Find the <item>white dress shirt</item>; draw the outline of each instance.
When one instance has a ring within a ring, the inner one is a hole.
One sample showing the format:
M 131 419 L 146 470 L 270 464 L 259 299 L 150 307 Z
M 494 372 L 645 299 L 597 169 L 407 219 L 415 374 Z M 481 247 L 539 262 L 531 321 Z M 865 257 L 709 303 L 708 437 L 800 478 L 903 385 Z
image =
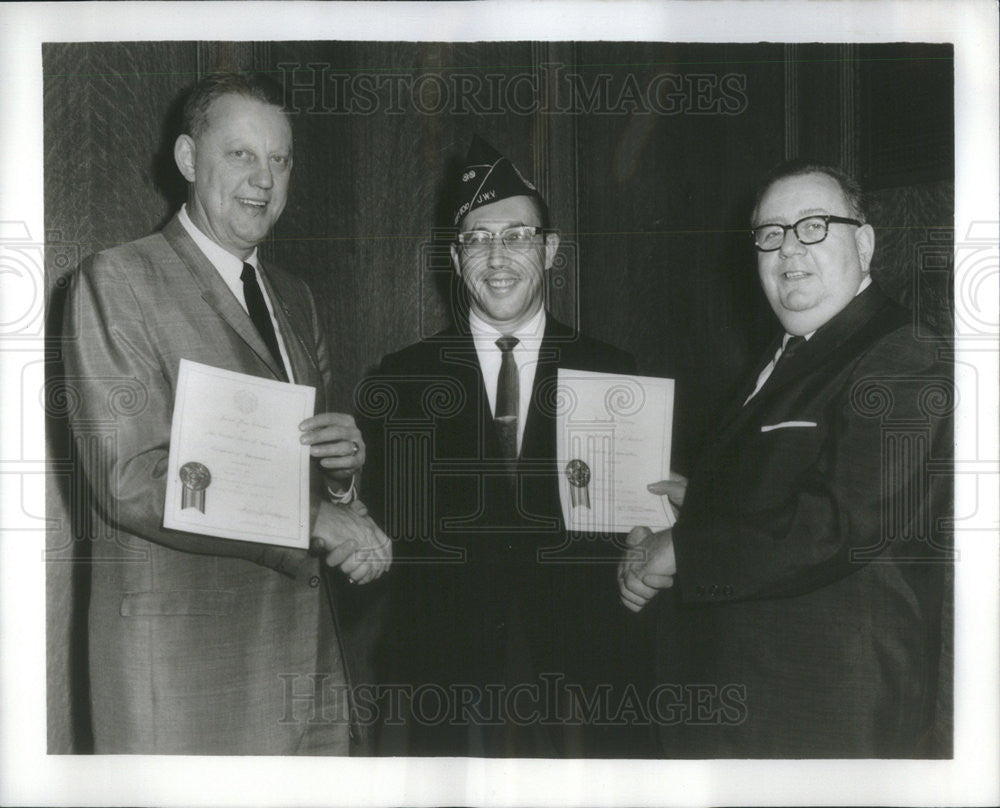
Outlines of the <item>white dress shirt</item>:
M 249 312 L 244 296 L 242 279 L 243 263 L 247 263 L 254 267 L 265 303 L 272 321 L 282 361 L 289 381 L 294 382 L 291 366 L 280 328 L 274 314 L 274 309 L 265 285 L 260 279 L 257 249 L 244 262 L 214 242 L 194 224 L 187 212 L 185 203 L 181 209 L 178 217 L 182 225 L 205 256 L 217 271 L 244 310 Z
M 770 363 L 762 370 L 759 376 L 754 389 L 744 402 L 744 406 L 758 393 L 772 373 L 779 359 L 792 335 L 786 333 L 783 338 L 781 345 L 776 352 Z M 855 297 L 865 290 L 872 283 L 870 274 L 864 276 L 856 293 Z M 816 330 L 814 330 L 801 336 L 807 341 L 814 335 Z
M 485 385 L 491 413 L 495 415 L 496 407 L 498 377 L 503 354 L 495 342 L 502 336 L 515 336 L 520 342 L 511 350 L 518 369 L 519 391 L 517 448 L 520 453 L 541 343 L 544 336 L 546 320 L 544 306 L 532 318 L 511 334 L 501 332 L 470 311 L 469 323 Z

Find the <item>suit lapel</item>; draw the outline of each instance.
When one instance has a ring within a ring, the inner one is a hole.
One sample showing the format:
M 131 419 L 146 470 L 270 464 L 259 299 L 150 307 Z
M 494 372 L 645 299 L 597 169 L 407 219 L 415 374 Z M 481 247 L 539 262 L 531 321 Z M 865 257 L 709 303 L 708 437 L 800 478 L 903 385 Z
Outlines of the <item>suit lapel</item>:
M 459 374 L 461 386 L 473 400 L 458 415 L 461 421 L 450 425 L 457 439 L 454 445 L 463 453 L 470 446 L 480 447 L 479 456 L 486 458 L 498 458 L 503 455 L 493 425 L 493 418 L 477 353 L 471 334 L 460 332 L 456 329 L 444 335 L 443 343 L 438 349 L 438 355 L 444 376 Z
M 462 423 L 452 422 L 448 428 L 477 438 L 475 445 L 482 447 L 482 457 L 498 459 L 503 456 L 493 425 L 493 418 L 474 341 L 470 334 L 453 329 L 442 335 L 438 355 L 443 375 L 461 374 L 462 385 L 469 395 L 478 398 L 461 411 Z M 557 340 L 570 332 L 548 315 L 546 328 L 539 354 L 527 413 L 520 454 L 522 458 L 554 458 L 554 438 L 553 417 L 538 403 L 551 398 L 552 387 L 555 383 L 562 349 Z
M 555 401 L 559 367 L 566 362 L 566 336 L 572 332 L 548 315 L 545 332 L 539 352 L 522 443 L 520 466 L 524 482 L 521 486 L 521 507 L 525 522 L 547 531 L 564 529 L 559 498 L 555 416 L 553 406 Z M 562 540 L 562 536 L 557 534 L 545 541 Z
M 298 301 L 297 291 L 289 287 L 282 277 L 261 261 L 259 273 L 274 310 L 275 315 L 296 383 L 316 386 L 319 382 L 318 359 L 315 353 L 311 336 L 301 331 L 313 322 L 312 312 L 293 308 Z
M 822 327 L 784 363 L 777 373 L 767 379 L 759 392 L 744 407 L 743 402 L 752 390 L 754 381 L 742 386 L 739 399 L 734 401 L 724 417 L 714 439 L 705 454 L 706 458 L 713 457 L 723 450 L 746 423 L 751 418 L 791 385 L 801 379 L 807 369 L 811 374 L 832 356 L 845 349 L 845 343 L 860 331 L 860 325 L 874 316 L 885 303 L 885 297 L 873 284 L 830 321 Z M 757 370 L 751 379 L 755 380 L 763 368 L 774 355 L 780 342 L 780 337 L 756 366 Z
M 760 400 L 760 391 L 751 401 L 744 405 L 747 398 L 753 390 L 763 368 L 773 357 L 781 343 L 781 336 L 771 343 L 759 364 L 755 364 L 752 371 L 748 373 L 737 389 L 736 395 L 732 403 L 723 416 L 716 430 L 716 437 L 712 444 L 716 445 L 727 442 L 728 436 L 738 429 L 753 410 L 753 406 Z
M 249 317 L 215 268 L 196 245 L 176 216 L 161 231 L 170 245 L 182 260 L 189 272 L 202 297 L 254 352 L 268 368 L 275 378 L 281 378 L 281 373 L 264 342 Z
M 530 458 L 555 458 L 555 432 L 551 407 L 542 407 L 540 402 L 554 400 L 554 392 L 561 355 L 561 347 L 553 341 L 558 337 L 565 337 L 564 328 L 548 314 L 542 343 L 540 347 L 529 404 L 522 443 L 521 457 Z
M 872 318 L 884 305 L 887 298 L 872 284 L 830 321 L 819 329 L 767 380 L 761 390 L 745 409 L 755 409 L 781 393 L 807 373 L 811 373 L 844 350 L 847 342 L 861 332 L 863 324 Z

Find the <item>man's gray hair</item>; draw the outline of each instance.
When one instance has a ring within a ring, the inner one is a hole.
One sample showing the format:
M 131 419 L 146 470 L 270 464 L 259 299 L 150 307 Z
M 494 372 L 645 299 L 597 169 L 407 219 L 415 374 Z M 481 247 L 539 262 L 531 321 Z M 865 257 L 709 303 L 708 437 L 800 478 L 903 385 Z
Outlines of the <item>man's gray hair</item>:
M 761 200 L 769 188 L 777 181 L 788 178 L 816 173 L 825 175 L 834 180 L 843 192 L 849 208 L 849 214 L 862 222 L 866 222 L 866 214 L 863 190 L 857 180 L 847 172 L 838 167 L 824 163 L 802 159 L 796 159 L 781 163 L 770 172 L 759 187 L 755 199 L 751 223 L 757 224 L 757 215 Z
M 197 139 L 206 129 L 208 112 L 213 102 L 224 95 L 238 95 L 257 100 L 265 104 L 284 110 L 284 96 L 282 86 L 265 74 L 246 72 L 221 72 L 210 74 L 199 80 L 192 88 L 184 104 L 180 132 Z

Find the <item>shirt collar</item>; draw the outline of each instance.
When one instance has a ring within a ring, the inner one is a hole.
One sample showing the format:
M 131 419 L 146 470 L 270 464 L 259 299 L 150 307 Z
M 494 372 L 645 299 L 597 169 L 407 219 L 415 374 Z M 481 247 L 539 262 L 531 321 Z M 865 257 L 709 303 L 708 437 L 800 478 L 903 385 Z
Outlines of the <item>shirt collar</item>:
M 517 337 L 519 341 L 518 348 L 526 342 L 539 341 L 543 338 L 546 323 L 545 306 L 541 306 L 534 316 L 523 324 L 512 333 L 506 334 L 484 320 L 473 311 L 469 312 L 469 321 L 470 331 L 475 341 L 493 343 L 501 336 L 509 335 Z
M 186 209 L 186 202 L 180 210 L 178 217 L 182 225 L 213 266 L 220 272 L 241 273 L 243 264 L 248 263 L 258 270 L 258 252 L 256 247 L 251 255 L 244 261 L 231 254 L 211 239 L 193 223 Z

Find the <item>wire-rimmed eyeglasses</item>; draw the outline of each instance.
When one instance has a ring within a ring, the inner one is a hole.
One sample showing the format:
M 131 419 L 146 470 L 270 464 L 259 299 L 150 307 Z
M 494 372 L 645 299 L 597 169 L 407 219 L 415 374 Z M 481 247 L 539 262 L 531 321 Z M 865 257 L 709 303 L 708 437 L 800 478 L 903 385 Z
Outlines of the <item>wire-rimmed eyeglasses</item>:
M 457 235 L 456 241 L 466 251 L 471 253 L 485 251 L 491 248 L 494 243 L 498 238 L 505 248 L 512 251 L 526 250 L 533 246 L 537 243 L 537 236 L 544 234 L 543 227 L 533 226 L 516 226 L 505 229 L 498 233 L 480 229 L 461 232 Z

